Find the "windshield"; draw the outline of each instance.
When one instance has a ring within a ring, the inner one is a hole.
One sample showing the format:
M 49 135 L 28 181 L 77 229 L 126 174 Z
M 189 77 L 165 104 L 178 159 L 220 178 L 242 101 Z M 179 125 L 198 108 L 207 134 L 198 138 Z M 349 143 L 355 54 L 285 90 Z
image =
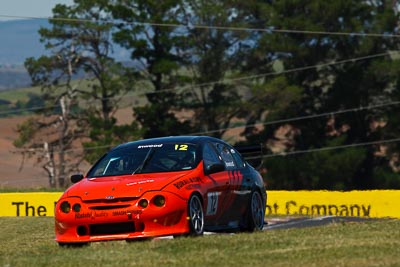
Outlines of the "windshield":
M 129 175 L 129 174 L 178 171 L 189 170 L 195 168 L 196 160 L 196 146 L 192 144 L 184 144 L 167 144 L 141 145 L 132 145 L 111 151 L 102 158 L 89 172 L 87 177 L 89 178 L 107 176 Z

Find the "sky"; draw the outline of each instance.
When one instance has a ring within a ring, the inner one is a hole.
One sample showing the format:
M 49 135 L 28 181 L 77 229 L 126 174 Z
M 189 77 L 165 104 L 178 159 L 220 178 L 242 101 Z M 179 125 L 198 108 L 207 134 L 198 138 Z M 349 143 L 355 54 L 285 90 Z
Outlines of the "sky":
M 52 14 L 52 8 L 57 4 L 62 4 L 71 5 L 73 2 L 73 0 L 0 0 L 0 20 L 9 20 L 15 18 L 8 18 L 4 16 L 12 16 L 33 17 L 50 17 Z
M 5 64 L 12 65 L 20 65 L 29 57 L 37 57 L 45 53 L 44 45 L 40 41 L 40 37 L 38 33 L 39 28 L 48 20 L 34 20 L 34 24 L 29 22 L 28 18 L 47 18 L 52 17 L 52 9 L 58 4 L 73 5 L 74 0 L 0 0 L 0 36 L 2 36 L 0 44 L 0 66 Z M 118 60 L 125 60 L 130 57 L 130 53 L 116 45 L 115 45 L 114 57 Z M 29 23 L 27 25 L 24 21 L 17 21 L 23 19 Z

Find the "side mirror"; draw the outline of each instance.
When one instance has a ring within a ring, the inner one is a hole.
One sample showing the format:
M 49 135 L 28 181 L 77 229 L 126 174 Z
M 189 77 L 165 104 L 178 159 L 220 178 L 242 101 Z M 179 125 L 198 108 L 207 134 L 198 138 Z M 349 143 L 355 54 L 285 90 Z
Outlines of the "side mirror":
M 211 174 L 223 171 L 225 170 L 225 165 L 220 163 L 216 163 L 206 167 L 206 174 Z
M 71 176 L 71 181 L 72 183 L 76 183 L 80 181 L 84 178 L 83 174 L 75 174 Z

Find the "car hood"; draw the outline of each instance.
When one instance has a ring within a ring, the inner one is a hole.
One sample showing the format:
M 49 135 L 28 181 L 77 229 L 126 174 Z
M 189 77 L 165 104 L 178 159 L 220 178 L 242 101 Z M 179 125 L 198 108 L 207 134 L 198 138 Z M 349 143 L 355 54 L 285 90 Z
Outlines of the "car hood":
M 86 178 L 70 187 L 64 194 L 65 197 L 80 197 L 83 201 L 87 201 L 99 199 L 106 199 L 110 200 L 114 199 L 123 198 L 139 197 L 144 193 L 148 191 L 155 191 L 160 190 L 169 184 L 178 179 L 191 173 L 186 171 L 185 173 L 162 173 L 140 174 L 121 176 L 115 176 L 95 178 Z

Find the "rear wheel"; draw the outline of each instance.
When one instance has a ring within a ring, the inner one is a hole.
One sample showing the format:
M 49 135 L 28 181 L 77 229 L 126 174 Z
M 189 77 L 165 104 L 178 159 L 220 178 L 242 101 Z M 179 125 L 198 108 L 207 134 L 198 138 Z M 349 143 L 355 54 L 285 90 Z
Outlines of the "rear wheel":
M 204 214 L 202 204 L 202 202 L 200 198 L 197 194 L 193 194 L 190 198 L 188 202 L 188 208 L 189 226 L 190 230 L 189 234 L 192 236 L 198 236 L 203 234 L 204 230 Z
M 247 221 L 246 229 L 244 230 L 251 231 L 255 231 L 262 230 L 264 226 L 264 222 L 265 208 L 260 193 L 257 191 L 253 191 L 250 198 L 246 219 Z

